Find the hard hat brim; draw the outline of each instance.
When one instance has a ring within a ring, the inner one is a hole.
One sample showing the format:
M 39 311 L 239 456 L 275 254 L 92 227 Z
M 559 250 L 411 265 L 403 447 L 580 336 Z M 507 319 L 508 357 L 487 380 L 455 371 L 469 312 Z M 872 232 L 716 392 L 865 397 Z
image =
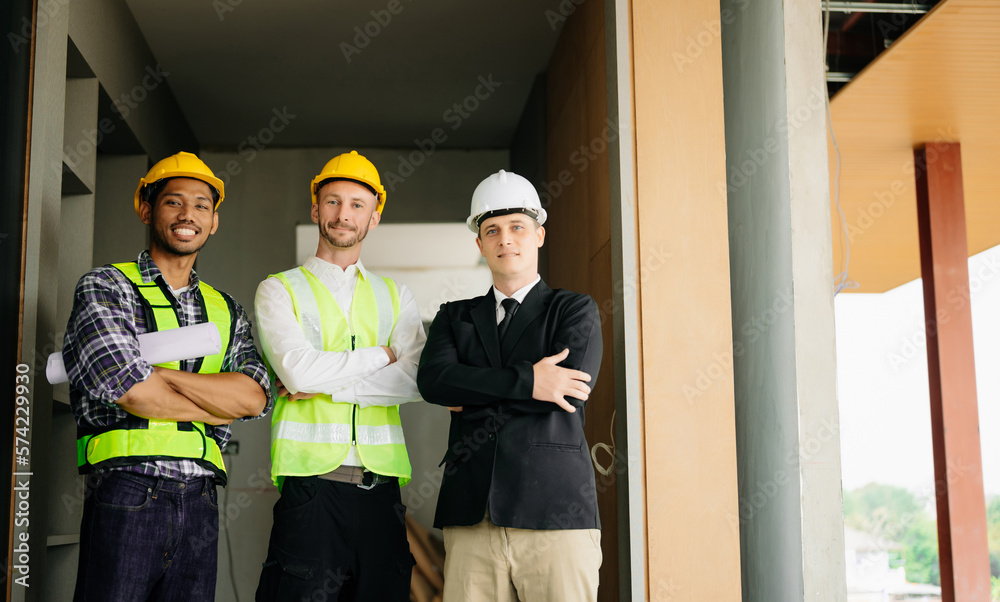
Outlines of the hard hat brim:
M 314 178 L 311 185 L 312 195 L 312 204 L 318 203 L 318 192 L 325 184 L 334 181 L 348 181 L 357 183 L 363 186 L 375 195 L 377 202 L 377 210 L 380 214 L 385 203 L 385 189 L 380 184 L 363 179 L 354 177 L 342 176 L 325 176 L 322 174 Z
M 470 230 L 478 235 L 482 222 L 489 218 L 518 213 L 524 214 L 534 219 L 541 227 L 547 219 L 547 214 L 545 210 L 541 208 L 512 207 L 488 211 L 468 218 L 466 223 Z
M 167 175 L 147 182 L 145 177 L 140 178 L 139 184 L 136 190 L 134 198 L 134 205 L 137 215 L 140 215 L 139 210 L 142 201 L 143 192 L 146 187 L 162 180 L 181 177 L 198 180 L 203 182 L 214 189 L 218 195 L 218 199 L 215 203 L 214 209 L 216 212 L 225 198 L 224 189 L 224 185 L 221 179 L 196 172 L 180 171 L 172 172 Z

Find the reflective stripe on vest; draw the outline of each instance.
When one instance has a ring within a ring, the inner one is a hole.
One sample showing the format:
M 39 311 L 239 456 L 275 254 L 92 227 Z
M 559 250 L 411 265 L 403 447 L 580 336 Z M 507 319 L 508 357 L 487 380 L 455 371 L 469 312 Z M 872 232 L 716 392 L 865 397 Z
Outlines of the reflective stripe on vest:
M 329 395 L 317 395 L 312 398 L 291 402 L 284 398 L 277 399 L 272 420 L 272 477 L 279 486 L 284 476 L 309 476 L 323 474 L 339 467 L 346 457 L 352 443 L 356 444 L 359 457 L 366 468 L 379 474 L 399 477 L 401 486 L 409 481 L 411 469 L 406 451 L 398 406 L 361 408 L 353 403 L 336 401 Z M 359 276 L 354 290 L 349 325 L 343 312 L 326 286 L 305 268 L 298 268 L 275 275 L 291 296 L 296 317 L 307 339 L 314 348 L 329 351 L 342 351 L 388 344 L 399 313 L 398 289 L 392 280 L 371 274 Z
M 206 434 L 206 425 L 200 422 L 179 422 L 167 420 L 148 420 L 132 417 L 106 431 L 80 436 L 77 443 L 78 464 L 82 472 L 88 472 L 97 467 L 130 465 L 146 461 L 180 459 L 192 459 L 213 472 L 225 483 L 226 475 L 221 449 L 215 439 Z M 112 265 L 132 282 L 151 311 L 147 332 L 161 331 L 179 327 L 176 306 L 171 294 L 155 282 L 144 282 L 137 264 L 129 262 Z M 222 294 L 203 281 L 199 285 L 206 320 L 215 324 L 219 331 L 222 345 L 219 353 L 201 358 L 196 370 L 200 373 L 217 373 L 221 370 L 230 339 L 233 318 L 229 303 Z M 179 370 L 180 362 L 169 362 L 158 366 Z

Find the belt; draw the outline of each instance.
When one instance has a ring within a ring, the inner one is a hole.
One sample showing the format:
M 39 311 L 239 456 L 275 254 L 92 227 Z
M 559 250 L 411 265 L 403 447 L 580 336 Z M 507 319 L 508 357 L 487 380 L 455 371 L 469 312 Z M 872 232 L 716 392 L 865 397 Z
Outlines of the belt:
M 363 489 L 371 489 L 375 486 L 397 480 L 397 478 L 378 474 L 364 469 L 363 467 L 342 465 L 334 470 L 322 475 L 318 475 L 319 478 L 331 481 L 354 484 Z

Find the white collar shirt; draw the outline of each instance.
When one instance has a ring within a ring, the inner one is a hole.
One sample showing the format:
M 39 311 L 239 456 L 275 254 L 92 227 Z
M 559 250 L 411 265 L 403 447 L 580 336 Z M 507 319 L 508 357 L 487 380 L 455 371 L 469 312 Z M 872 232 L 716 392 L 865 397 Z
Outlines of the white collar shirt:
M 497 325 L 501 322 L 506 312 L 502 305 L 503 300 L 509 298 L 515 299 L 519 304 L 523 302 L 525 298 L 530 291 L 540 280 L 540 275 L 536 275 L 536 277 L 532 282 L 516 291 L 510 297 L 499 291 L 494 284 L 493 291 L 495 299 L 496 317 Z

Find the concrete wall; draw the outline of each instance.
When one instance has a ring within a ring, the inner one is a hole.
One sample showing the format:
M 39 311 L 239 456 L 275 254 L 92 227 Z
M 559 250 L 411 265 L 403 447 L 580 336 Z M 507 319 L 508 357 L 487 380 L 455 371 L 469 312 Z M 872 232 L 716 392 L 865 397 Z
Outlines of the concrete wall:
M 197 141 L 170 90 L 169 73 L 162 70 L 154 57 L 124 0 L 73 0 L 69 25 L 69 35 L 116 107 L 114 123 L 124 122 L 153 161 L 182 150 L 197 151 Z
M 805 0 L 770 1 L 723 0 L 721 7 L 727 170 L 718 187 L 728 196 L 737 441 L 739 465 L 739 514 L 730 521 L 740 527 L 743 601 L 845 599 L 838 418 L 836 396 L 829 203 L 827 187 L 823 65 L 819 5 Z
M 96 188 L 95 195 L 92 266 L 97 266 L 118 262 L 135 260 L 141 250 L 147 248 L 147 229 L 134 211 L 133 196 L 139 180 L 148 170 L 148 159 L 146 155 L 101 155 L 97 158 Z

